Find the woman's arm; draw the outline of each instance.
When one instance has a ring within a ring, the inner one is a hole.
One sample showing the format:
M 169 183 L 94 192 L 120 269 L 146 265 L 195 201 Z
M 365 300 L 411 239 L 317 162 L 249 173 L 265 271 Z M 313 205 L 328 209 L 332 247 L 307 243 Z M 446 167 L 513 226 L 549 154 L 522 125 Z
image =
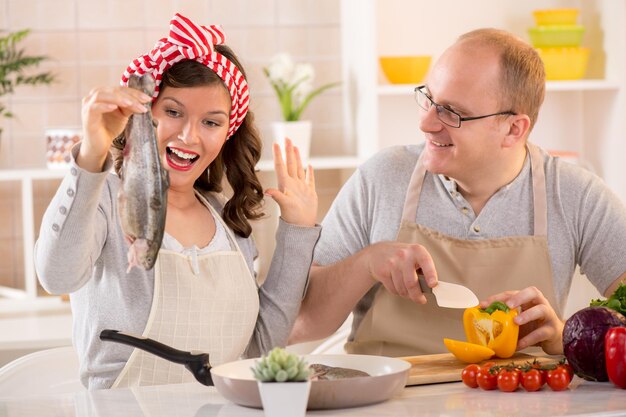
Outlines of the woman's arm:
M 267 352 L 276 346 L 285 346 L 299 310 L 301 302 L 305 292 L 308 280 L 308 274 L 312 261 L 313 250 L 321 232 L 321 226 L 309 227 L 293 225 L 280 220 L 276 236 L 277 244 L 267 276 L 259 290 L 260 310 L 253 336 L 246 352 L 246 357 L 255 357 Z
M 35 245 L 34 254 L 35 268 L 41 284 L 47 291 L 53 294 L 73 292 L 82 286 L 91 276 L 94 264 L 98 258 L 106 238 L 107 224 L 111 217 L 112 193 L 107 183 L 108 172 L 91 173 L 80 168 L 74 161 L 81 145 L 77 144 L 72 150 L 73 160 L 70 171 L 64 179 L 44 214 L 38 239 Z M 105 166 L 110 167 L 110 160 Z
M 293 146 L 290 140 L 286 140 L 286 164 L 283 160 L 279 147 L 276 143 L 273 148 L 275 167 L 279 187 L 265 191 L 280 205 L 281 217 L 276 235 L 276 247 L 266 279 L 259 291 L 260 303 L 260 310 L 253 337 L 246 353 L 249 356 L 257 356 L 270 350 L 276 346 L 285 346 L 299 310 L 306 287 L 314 249 L 322 228 L 316 224 L 317 210 L 318 203 L 313 170 L 310 165 L 304 170 L 297 148 Z

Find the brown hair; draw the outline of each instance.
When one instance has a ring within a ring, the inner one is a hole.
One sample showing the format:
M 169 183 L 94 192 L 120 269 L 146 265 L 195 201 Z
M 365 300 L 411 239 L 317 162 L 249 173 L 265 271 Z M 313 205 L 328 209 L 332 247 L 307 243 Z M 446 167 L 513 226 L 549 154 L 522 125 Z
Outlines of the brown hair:
M 195 182 L 194 187 L 205 192 L 222 192 L 224 173 L 234 195 L 225 203 L 222 216 L 226 224 L 239 236 L 247 237 L 253 232 L 249 221 L 262 217 L 261 207 L 263 200 L 263 189 L 255 171 L 255 167 L 261 156 L 262 144 L 259 133 L 254 124 L 254 116 L 249 110 L 240 127 L 225 143 L 220 152 L 204 173 Z M 226 88 L 221 78 L 206 66 L 194 60 L 184 60 L 175 64 L 163 73 L 160 91 L 162 92 L 168 88 L 185 88 L 221 84 Z M 122 151 L 126 141 L 123 133 L 112 142 L 115 171 L 119 176 L 123 160 Z M 245 77 L 245 73 L 242 66 L 232 50 L 224 45 L 216 45 L 215 50 L 235 64 Z
M 499 53 L 500 59 L 501 75 L 500 84 L 502 93 L 500 98 L 503 105 L 515 112 L 529 115 L 531 131 L 538 117 L 538 113 L 545 96 L 545 72 L 543 63 L 539 55 L 532 46 L 510 33 L 502 30 L 488 28 L 475 30 L 462 35 L 458 39 L 458 43 L 468 42 L 493 48 Z

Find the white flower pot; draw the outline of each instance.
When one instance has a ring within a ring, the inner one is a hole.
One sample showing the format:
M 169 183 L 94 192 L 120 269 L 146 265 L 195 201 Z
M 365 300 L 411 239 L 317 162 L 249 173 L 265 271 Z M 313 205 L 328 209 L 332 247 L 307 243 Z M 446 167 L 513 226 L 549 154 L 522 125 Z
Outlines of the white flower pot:
M 312 125 L 311 121 L 305 120 L 306 121 L 274 122 L 272 124 L 272 129 L 274 142 L 279 144 L 283 152 L 283 157 L 284 159 L 285 138 L 289 138 L 298 149 L 303 163 L 306 167 L 309 157 L 312 129 Z
M 263 406 L 265 417 L 305 417 L 311 384 L 311 380 L 303 382 L 257 382 Z

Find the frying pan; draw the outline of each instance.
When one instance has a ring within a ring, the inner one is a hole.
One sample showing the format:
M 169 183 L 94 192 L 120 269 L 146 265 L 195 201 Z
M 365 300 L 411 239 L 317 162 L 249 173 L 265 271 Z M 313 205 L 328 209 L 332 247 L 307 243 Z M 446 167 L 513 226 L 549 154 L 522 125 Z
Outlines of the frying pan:
M 328 409 L 361 406 L 384 401 L 403 390 L 412 364 L 400 359 L 379 356 L 343 354 L 344 355 L 302 355 L 309 364 L 318 363 L 330 366 L 350 368 L 367 372 L 370 376 L 331 380 L 320 380 L 312 381 L 308 405 L 307 409 Z M 123 343 L 149 352 L 166 360 L 184 365 L 201 384 L 215 387 L 222 396 L 236 404 L 249 407 L 262 408 L 258 386 L 251 369 L 258 359 L 248 359 L 231 362 L 211 367 L 208 353 L 193 353 L 178 350 L 154 340 L 112 330 L 103 330 L 100 335 L 101 340 Z

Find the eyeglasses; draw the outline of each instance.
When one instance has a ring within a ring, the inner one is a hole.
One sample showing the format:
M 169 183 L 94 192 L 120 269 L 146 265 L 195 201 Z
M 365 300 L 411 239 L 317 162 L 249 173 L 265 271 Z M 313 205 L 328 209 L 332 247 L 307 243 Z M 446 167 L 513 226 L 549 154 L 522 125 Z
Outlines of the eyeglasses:
M 420 107 L 427 112 L 433 105 L 435 107 L 437 116 L 440 121 L 448 126 L 455 128 L 460 128 L 462 122 L 467 121 L 476 120 L 499 115 L 516 115 L 516 113 L 512 111 L 505 111 L 481 116 L 469 117 L 462 117 L 454 111 L 442 105 L 435 103 L 429 95 L 424 90 L 426 86 L 425 85 L 421 85 L 415 88 L 415 99 Z

